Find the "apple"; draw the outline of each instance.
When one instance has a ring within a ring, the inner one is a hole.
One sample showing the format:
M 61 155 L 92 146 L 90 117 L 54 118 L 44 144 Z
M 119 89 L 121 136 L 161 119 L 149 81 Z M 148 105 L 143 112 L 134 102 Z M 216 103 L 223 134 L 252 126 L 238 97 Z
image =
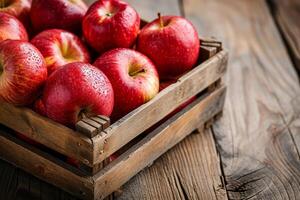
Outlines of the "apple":
M 82 27 L 83 34 L 90 46 L 94 48 L 98 53 L 102 53 L 109 50 L 114 48 L 121 47 L 127 48 L 133 46 L 139 31 L 140 23 L 140 18 L 137 12 L 130 6 L 126 3 L 122 1 L 110 0 L 98 0 L 90 7 L 85 16 L 83 20 Z
M 159 78 L 155 67 L 153 63 L 147 57 L 140 53 L 136 51 L 130 49 L 122 48 L 116 48 L 105 53 L 101 56 L 95 61 L 94 66 L 104 72 L 111 82 L 115 93 L 115 104 L 113 114 L 113 119 L 117 119 L 119 118 L 153 98 L 158 92 L 159 88 Z
M 73 128 L 78 121 L 85 117 L 100 115 L 110 116 L 113 109 L 114 101 L 114 93 L 110 82 L 106 76 L 100 70 L 89 64 L 80 62 L 76 62 L 67 64 L 60 68 L 50 75 L 46 83 L 40 102 L 38 99 L 39 108 L 42 108 L 43 114 L 57 122 Z
M 64 29 L 73 32 L 80 32 L 82 20 L 87 10 L 87 5 L 81 0 L 33 0 L 31 9 L 30 14 L 31 21 L 34 29 L 37 32 L 43 31 L 43 30 L 56 28 L 60 29 Z
M 159 75 L 161 79 L 168 79 L 168 78 L 180 75 L 189 70 L 196 64 L 198 58 L 200 45 L 197 32 L 191 23 L 187 20 L 181 17 L 177 16 L 162 16 L 161 17 L 159 13 L 159 18 L 148 24 L 141 30 L 137 40 L 137 50 L 141 52 L 147 56 L 153 61 L 157 68 Z
M 83 62 L 90 63 L 90 58 L 89 53 L 87 49 L 84 45 L 82 41 L 75 35 L 69 32 L 63 30 L 57 29 L 50 29 L 52 30 L 47 30 L 40 33 L 31 40 L 31 43 L 39 49 L 45 59 L 48 70 L 48 74 L 50 74 L 56 70 L 60 67 L 66 64 L 74 62 Z
M 33 110 L 39 114 L 43 116 L 47 116 L 46 115 L 45 107 L 41 99 L 39 99 L 36 101 L 35 102 L 33 106 Z
M 0 12 L 0 42 L 5 40 L 8 39 L 17 40 L 21 40 L 28 41 L 28 36 L 25 28 L 21 22 L 18 19 L 11 15 L 7 14 L 3 12 Z
M 27 42 L 19 40 L 5 40 L 0 43 L 0 101 L 4 100 L 5 101 L 12 104 L 21 106 L 31 104 L 39 94 L 41 88 L 45 82 L 47 78 L 47 69 L 42 54 L 31 44 Z
M 30 19 L 29 14 L 31 7 L 32 0 L 1 0 L 0 3 L 0 12 L 2 13 L 6 13 L 14 16 L 17 18 L 27 27 L 30 25 Z

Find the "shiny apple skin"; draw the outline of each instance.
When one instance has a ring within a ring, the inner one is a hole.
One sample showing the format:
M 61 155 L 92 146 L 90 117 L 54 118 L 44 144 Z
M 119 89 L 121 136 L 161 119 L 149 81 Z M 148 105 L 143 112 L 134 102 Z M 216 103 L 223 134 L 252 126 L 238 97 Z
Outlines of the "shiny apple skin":
M 92 47 L 100 54 L 113 48 L 122 47 L 126 48 L 131 47 L 134 43 L 137 37 L 139 31 L 140 23 L 140 18 L 137 12 L 130 6 L 126 3 L 122 1 L 110 0 L 99 0 L 94 3 L 89 9 L 86 14 L 83 20 L 82 29 L 84 36 L 91 47 Z M 106 16 L 109 12 L 113 16 Z
M 15 17 L 11 15 L 6 13 L 0 12 L 0 42 L 6 40 L 6 39 L 17 40 L 21 40 L 28 41 L 28 36 L 25 28 L 21 22 Z
M 87 5 L 81 0 L 33 0 L 31 9 L 30 14 L 31 21 L 35 32 L 40 32 L 47 29 L 54 29 L 54 28 L 67 30 L 76 33 L 80 32 L 82 20 L 87 10 Z
M 88 50 L 80 39 L 80 38 L 70 32 L 59 29 L 50 29 L 52 30 L 47 30 L 40 33 L 31 40 L 31 43 L 39 49 L 45 59 L 48 70 L 49 75 L 60 67 L 69 63 L 76 62 L 81 62 L 90 63 L 90 56 Z
M 159 18 L 150 23 L 145 26 L 141 31 L 138 37 L 137 42 L 137 50 L 141 52 L 147 56 L 153 61 L 157 68 L 160 78 L 164 80 L 180 75 L 194 67 L 198 58 L 200 45 L 197 32 L 191 23 L 185 19 L 181 17 L 177 16 L 163 16 L 164 27 L 161 28 Z
M 21 106 L 31 104 L 39 94 L 41 89 L 47 78 L 47 69 L 43 57 L 36 47 L 27 42 L 23 41 L 15 40 L 6 40 L 0 43 L 0 99 L 12 104 Z
M 130 49 L 122 48 L 117 48 L 112 50 L 105 53 L 101 56 L 95 61 L 94 66 L 104 72 L 109 79 L 113 87 L 115 94 L 115 105 L 113 113 L 113 119 L 117 119 L 125 115 L 136 108 L 150 100 L 158 93 L 159 87 L 159 78 L 156 70 L 154 65 L 147 57 L 140 53 L 136 51 Z
M 6 4 L 2 6 L 0 6 L 0 12 L 2 13 L 6 13 L 14 16 L 20 20 L 24 25 L 27 29 L 30 25 L 30 19 L 29 14 L 31 7 L 32 0 L 6 0 Z
M 40 104 L 44 105 L 37 105 L 43 108 L 43 114 L 57 122 L 73 128 L 78 121 L 83 117 L 87 117 L 101 115 L 110 116 L 113 109 L 114 101 L 114 93 L 110 82 L 106 76 L 100 70 L 89 64 L 80 62 L 76 62 L 65 65 L 51 74 L 46 83 Z

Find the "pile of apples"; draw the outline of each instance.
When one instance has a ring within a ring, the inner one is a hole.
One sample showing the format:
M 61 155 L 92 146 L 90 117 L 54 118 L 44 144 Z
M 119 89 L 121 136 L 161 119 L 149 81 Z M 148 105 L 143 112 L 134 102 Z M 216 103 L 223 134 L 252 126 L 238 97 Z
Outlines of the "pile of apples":
M 195 66 L 199 53 L 199 41 L 197 32 L 190 22 L 180 16 L 160 16 L 140 29 L 141 25 L 140 15 L 128 4 L 119 0 L 98 0 L 88 8 L 83 0 L 5 0 L 0 2 L 0 100 L 19 106 L 29 106 L 39 113 L 69 127 L 74 128 L 75 124 L 83 118 L 98 115 L 103 115 L 118 119 L 151 99 L 163 88 L 175 82 L 177 78 Z

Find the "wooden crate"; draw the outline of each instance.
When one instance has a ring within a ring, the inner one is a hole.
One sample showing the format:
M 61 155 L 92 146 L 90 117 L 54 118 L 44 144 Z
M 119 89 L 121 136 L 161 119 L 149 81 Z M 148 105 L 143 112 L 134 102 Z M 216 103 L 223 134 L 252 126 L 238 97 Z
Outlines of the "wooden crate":
M 208 127 L 220 114 L 223 108 L 225 97 L 226 87 L 221 83 L 221 79 L 225 72 L 228 58 L 227 52 L 222 49 L 221 43 L 211 40 L 201 40 L 201 45 L 199 65 L 184 75 L 175 83 L 163 90 L 152 100 L 136 109 L 110 126 L 108 118 L 101 116 L 84 119 L 77 123 L 75 131 L 38 114 L 27 108 L 18 107 L 2 102 L 0 106 L 0 129 L 0 157 L 9 162 L 43 180 L 59 187 L 80 198 L 87 199 L 102 199 L 117 189 L 132 177 L 196 129 Z M 42 147 L 33 146 L 19 139 L 13 134 L 12 130 L 22 133 L 28 137 L 42 144 Z M 171 112 L 195 95 L 196 99 L 181 111 L 170 117 Z M 110 163 L 108 157 L 126 145 L 126 150 L 115 160 Z M 79 167 L 75 167 L 65 162 L 60 155 L 70 157 L 79 161 Z

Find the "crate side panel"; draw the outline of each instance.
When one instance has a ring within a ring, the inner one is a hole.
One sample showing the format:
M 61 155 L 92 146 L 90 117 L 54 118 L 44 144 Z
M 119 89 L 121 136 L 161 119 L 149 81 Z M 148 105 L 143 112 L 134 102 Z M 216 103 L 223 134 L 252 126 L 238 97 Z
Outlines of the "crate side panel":
M 19 144 L 16 139 L 9 136 L 9 134 L 1 130 L 0 131 L 0 158 L 8 162 L 45 181 L 56 186 L 60 187 L 64 190 L 69 192 L 74 195 L 81 198 L 93 198 L 93 182 L 91 178 L 77 175 L 69 170 L 57 164 L 46 157 L 42 156 Z
M 141 106 L 120 120 L 92 139 L 94 144 L 94 163 L 99 163 L 141 133 L 163 118 L 169 113 L 186 101 L 209 86 L 224 75 L 227 65 L 228 55 L 225 51 L 221 51 L 213 57 L 183 76 L 175 83 L 163 90 L 153 99 L 149 102 Z
M 28 108 L 16 107 L 10 104 L 1 101 L 0 108 L 0 123 L 16 131 L 21 133 L 34 140 L 56 151 L 63 154 L 79 160 L 86 164 L 91 165 L 92 161 L 92 154 L 93 150 L 92 141 L 87 137 L 66 127 L 47 118 L 41 116 L 29 109 Z
M 110 164 L 96 175 L 94 176 L 95 180 L 95 195 L 96 199 L 101 199 L 117 189 L 137 173 L 164 153 L 169 149 L 179 142 L 197 128 L 202 125 L 208 120 L 214 117 L 217 113 L 221 112 L 224 104 L 226 90 L 225 87 L 221 87 L 208 96 L 203 99 L 199 99 L 167 121 L 167 122 L 151 133 L 145 138 Z

